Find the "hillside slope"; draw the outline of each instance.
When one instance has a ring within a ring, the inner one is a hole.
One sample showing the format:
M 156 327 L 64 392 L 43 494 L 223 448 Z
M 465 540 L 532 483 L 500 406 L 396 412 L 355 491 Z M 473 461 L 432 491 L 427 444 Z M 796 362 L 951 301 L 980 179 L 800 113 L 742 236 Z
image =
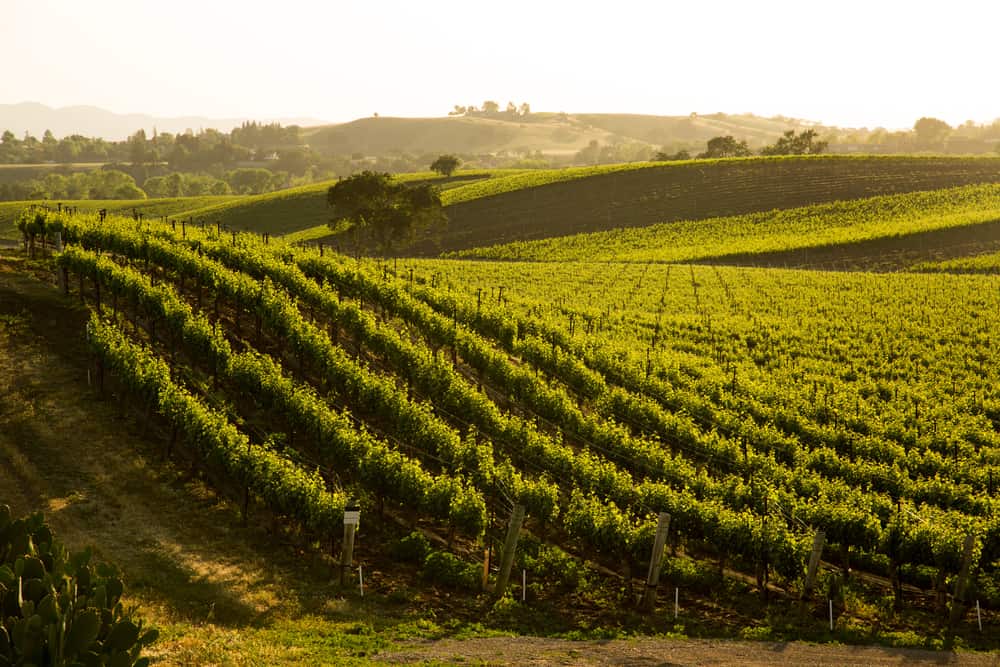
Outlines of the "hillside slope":
M 448 207 L 449 231 L 438 244 L 427 241 L 411 249 L 412 254 L 427 255 L 482 246 L 620 228 L 637 227 L 679 220 L 690 220 L 804 206 L 819 203 L 972 184 L 1000 182 L 1000 158 L 896 157 L 855 157 L 821 156 L 794 158 L 760 158 L 668 163 L 629 171 L 613 172 L 465 201 Z
M 838 201 L 788 209 L 755 212 L 739 215 L 661 223 L 639 228 L 625 228 L 486 247 L 455 253 L 460 257 L 482 259 L 557 262 L 574 261 L 649 262 L 664 263 L 703 262 L 784 267 L 823 267 L 853 256 L 869 267 L 900 268 L 914 261 L 973 254 L 990 250 L 995 234 L 996 221 L 1000 220 L 1000 184 L 985 184 Z
M 741 115 L 714 114 L 707 116 L 659 116 L 635 114 L 589 114 L 533 113 L 526 116 L 509 117 L 504 114 L 488 117 L 455 116 L 432 118 L 371 117 L 340 124 L 303 129 L 303 136 L 313 149 L 330 154 L 382 154 L 393 151 L 419 153 L 428 152 L 485 153 L 539 151 L 549 155 L 574 154 L 594 140 L 602 144 L 629 142 L 645 143 L 655 148 L 663 146 L 683 146 L 700 149 L 708 139 L 721 135 L 732 135 L 756 147 L 772 142 L 786 130 L 803 128 L 805 123 L 786 119 L 767 119 L 747 114 Z

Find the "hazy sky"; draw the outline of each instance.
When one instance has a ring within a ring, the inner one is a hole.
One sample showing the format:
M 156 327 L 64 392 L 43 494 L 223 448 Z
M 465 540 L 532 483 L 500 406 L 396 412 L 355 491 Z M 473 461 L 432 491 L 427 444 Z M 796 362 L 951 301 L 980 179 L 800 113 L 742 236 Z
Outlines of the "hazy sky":
M 123 112 L 221 117 L 313 117 L 337 122 L 367 115 L 442 116 L 455 104 L 479 104 L 486 99 L 531 103 L 533 110 L 675 114 L 723 112 L 794 116 L 845 126 L 911 127 L 916 118 L 929 114 L 955 124 L 971 119 L 980 122 L 1000 117 L 1000 1 L 777 1 L 615 0 L 601 3 L 506 0 L 233 1 L 227 0 L 0 0 L 0 104 L 34 100 L 53 106 L 88 104 Z

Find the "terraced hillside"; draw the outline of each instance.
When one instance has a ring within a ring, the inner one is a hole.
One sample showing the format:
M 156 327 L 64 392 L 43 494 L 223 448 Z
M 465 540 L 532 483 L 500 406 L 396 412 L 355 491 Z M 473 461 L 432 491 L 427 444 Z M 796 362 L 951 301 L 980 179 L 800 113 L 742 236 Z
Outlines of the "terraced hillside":
M 812 156 L 792 158 L 760 158 L 686 162 L 650 166 L 645 169 L 600 174 L 573 180 L 520 189 L 454 204 L 448 208 L 451 230 L 439 250 L 448 251 L 612 229 L 638 227 L 680 220 L 693 220 L 804 206 L 819 203 L 980 183 L 1000 183 L 1000 158 L 872 157 Z M 439 247 L 429 242 L 414 249 L 417 254 L 434 254 Z

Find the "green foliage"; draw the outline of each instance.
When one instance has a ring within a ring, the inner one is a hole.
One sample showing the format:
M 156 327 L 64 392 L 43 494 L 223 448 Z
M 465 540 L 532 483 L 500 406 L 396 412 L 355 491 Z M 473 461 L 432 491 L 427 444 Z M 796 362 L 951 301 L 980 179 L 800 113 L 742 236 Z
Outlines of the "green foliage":
M 445 518 L 468 535 L 479 536 L 485 525 L 486 509 L 481 494 L 451 476 L 430 476 L 419 464 L 362 431 L 358 431 L 350 419 L 333 411 L 310 389 L 295 386 L 268 357 L 251 353 L 234 354 L 222 334 L 215 332 L 204 317 L 194 317 L 191 310 L 168 286 L 152 286 L 146 277 L 98 256 L 71 248 L 58 258 L 62 265 L 76 272 L 96 276 L 113 292 L 142 305 L 145 311 L 160 314 L 173 335 L 206 361 L 207 366 L 239 383 L 247 392 L 260 396 L 273 411 L 304 431 L 316 433 L 323 455 L 359 474 L 372 492 L 424 509 L 435 516 Z M 179 248 L 160 240 L 150 240 L 111 221 L 91 227 L 70 224 L 70 240 L 138 254 L 174 269 L 188 272 L 258 312 L 263 322 L 294 342 L 338 384 L 370 398 L 366 407 L 399 424 L 400 434 L 434 451 L 445 452 L 451 444 L 445 430 L 433 423 L 424 409 L 411 403 L 392 383 L 376 378 L 323 337 L 314 325 L 307 324 L 284 296 L 267 283 L 261 285 L 244 274 L 228 271 L 199 253 Z M 269 255 L 235 252 L 226 245 L 200 242 L 199 249 L 242 262 L 243 268 L 265 269 L 345 316 L 338 300 L 326 294 L 302 275 Z M 345 309 L 355 323 L 367 327 L 370 335 L 380 331 L 356 307 Z M 308 508 L 296 515 L 312 526 L 323 529 L 308 517 L 316 512 Z M 282 503 L 282 496 L 272 501 Z
M 454 555 L 446 552 L 438 551 L 432 551 L 425 556 L 421 569 L 421 575 L 428 581 L 451 588 L 469 591 L 475 591 L 479 589 L 481 584 L 481 565 L 466 563 Z
M 33 179 L 0 185 L 0 200 L 50 200 L 63 199 L 86 200 L 146 200 L 146 192 L 139 188 L 131 175 L 116 169 L 103 168 L 85 172 L 78 172 L 66 175 L 51 172 L 40 179 Z
M 393 544 L 391 548 L 392 557 L 402 561 L 418 563 L 422 564 L 432 549 L 429 541 L 420 531 L 415 531 L 410 534 L 402 538 Z
M 828 146 L 828 141 L 816 141 L 818 134 L 815 130 L 809 129 L 796 134 L 794 130 L 789 130 L 774 144 L 761 149 L 760 154 L 765 156 L 782 155 L 797 155 L 818 154 L 824 152 Z
M 752 155 L 752 151 L 749 148 L 745 140 L 737 140 L 733 137 L 729 135 L 714 137 L 708 141 L 706 151 L 698 156 L 700 158 L 713 159 L 722 158 L 745 157 Z
M 440 174 L 445 177 L 450 177 L 460 165 L 461 161 L 457 156 L 449 154 L 445 154 L 438 157 L 430 166 L 431 170 Z
M 346 499 L 342 493 L 330 493 L 318 472 L 310 473 L 263 444 L 251 447 L 247 437 L 236 429 L 222 413 L 206 407 L 201 401 L 171 380 L 169 367 L 147 349 L 132 342 L 117 328 L 101 321 L 95 315 L 88 324 L 88 338 L 91 348 L 134 394 L 153 405 L 178 431 L 180 436 L 207 463 L 220 469 L 231 479 L 242 481 L 276 511 L 296 519 L 308 528 L 324 535 L 329 535 L 341 518 Z M 72 258 L 72 252 L 59 256 Z
M 277 180 L 276 175 L 269 170 L 261 168 L 240 168 L 226 173 L 226 181 L 234 193 L 242 195 L 258 195 L 279 189 L 284 184 Z
M 176 172 L 166 176 L 156 176 L 148 178 L 142 186 L 148 196 L 152 198 L 185 197 L 198 197 L 208 195 L 227 195 L 231 193 L 230 185 L 223 181 L 207 175 L 186 174 Z M 244 194 L 238 190 L 236 194 Z
M 140 657 L 142 650 L 158 639 L 156 629 L 144 631 L 142 621 L 134 618 L 134 611 L 124 607 L 121 599 L 124 589 L 120 575 L 112 566 L 92 562 L 90 550 L 71 554 L 56 540 L 40 514 L 14 519 L 8 506 L 0 504 L 0 665 L 43 665 L 109 664 L 127 666 L 148 664 L 148 659 Z
M 586 569 L 581 560 L 554 546 L 536 542 L 523 538 L 519 548 L 519 562 L 518 567 L 526 569 L 531 573 L 532 579 L 544 581 L 546 586 L 553 586 L 563 592 L 576 592 L 586 584 L 587 574 Z
M 394 181 L 389 174 L 366 171 L 339 181 L 329 188 L 327 195 L 327 203 L 333 210 L 334 222 L 346 221 L 351 223 L 355 243 L 373 244 L 382 254 L 388 254 L 411 243 L 420 232 L 443 225 L 446 220 L 440 196 L 436 189 L 430 184 L 411 186 Z
M 952 127 L 945 122 L 936 118 L 928 117 L 922 117 L 916 121 L 913 128 L 917 140 L 921 147 L 926 148 L 939 148 L 943 147 L 944 142 L 952 131 Z
M 948 301 L 956 298 L 937 277 L 807 276 L 792 272 L 755 272 L 711 267 L 563 264 L 411 263 L 417 279 L 394 279 L 387 267 L 275 244 L 269 247 L 243 236 L 232 243 L 192 229 L 186 243 L 161 226 L 144 235 L 127 223 L 94 224 L 74 218 L 65 222 L 68 238 L 194 278 L 261 318 L 347 405 L 435 460 L 447 474 L 429 475 L 400 454 L 364 438 L 326 437 L 326 413 L 312 407 L 313 395 L 267 370 L 268 362 L 240 356 L 238 386 L 332 444 L 329 450 L 370 492 L 396 499 L 478 538 L 485 523 L 485 496 L 498 490 L 529 505 L 529 515 L 596 560 L 642 568 L 652 544 L 656 512 L 670 512 L 672 538 L 723 547 L 726 561 L 739 568 L 767 566 L 787 581 L 801 577 L 814 528 L 823 528 L 831 542 L 864 552 L 953 573 L 966 531 L 976 536 L 976 557 L 989 567 L 1000 551 L 1000 526 L 987 487 L 1000 445 L 987 419 L 998 407 L 982 378 L 990 360 L 983 342 L 996 315 L 995 290 L 980 288 L 969 310 L 914 310 L 915 296 Z M 313 310 L 393 372 L 394 380 L 373 377 L 345 360 L 321 329 L 302 319 L 299 308 Z M 135 289 L 123 278 L 123 292 L 182 332 L 192 319 L 144 283 Z M 991 396 L 972 409 L 933 382 L 921 381 L 932 367 Z M 433 400 L 436 411 L 461 417 L 468 429 L 461 438 L 425 406 L 415 406 L 396 383 Z M 204 332 L 182 335 L 189 354 L 237 356 Z M 455 350 L 463 369 L 503 398 L 493 401 L 432 351 L 442 346 Z M 912 413 L 911 394 L 949 426 L 938 432 Z M 970 188 L 955 197 L 986 211 L 995 192 Z M 970 351 L 965 361 L 927 352 L 951 341 Z M 461 580 L 460 570 L 445 558 L 430 568 L 446 581 Z M 120 275 L 109 260 L 89 260 L 110 287 Z M 871 209 L 906 214 L 905 200 L 887 200 Z M 831 336 L 830 321 L 859 336 Z M 533 418 L 497 408 L 505 400 Z M 906 322 L 889 333 L 873 326 Z M 506 298 L 485 295 L 499 283 Z M 85 263 L 75 250 L 63 261 Z

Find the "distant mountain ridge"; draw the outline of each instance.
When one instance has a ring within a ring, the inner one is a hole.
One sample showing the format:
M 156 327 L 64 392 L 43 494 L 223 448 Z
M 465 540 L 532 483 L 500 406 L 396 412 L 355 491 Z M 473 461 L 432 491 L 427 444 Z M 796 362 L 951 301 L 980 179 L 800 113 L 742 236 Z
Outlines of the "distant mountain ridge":
M 54 108 L 35 102 L 24 102 L 13 104 L 0 104 L 0 131 L 9 130 L 20 138 L 27 132 L 40 139 L 46 130 L 50 130 L 56 138 L 77 134 L 90 137 L 100 137 L 110 140 L 122 140 L 143 128 L 150 135 L 155 127 L 157 131 L 174 133 L 211 128 L 226 132 L 248 120 L 263 122 L 279 122 L 283 125 L 313 126 L 327 124 L 324 120 L 304 118 L 265 118 L 250 115 L 240 118 L 213 118 L 197 116 L 161 117 L 140 113 L 120 114 L 92 106 L 74 106 Z

